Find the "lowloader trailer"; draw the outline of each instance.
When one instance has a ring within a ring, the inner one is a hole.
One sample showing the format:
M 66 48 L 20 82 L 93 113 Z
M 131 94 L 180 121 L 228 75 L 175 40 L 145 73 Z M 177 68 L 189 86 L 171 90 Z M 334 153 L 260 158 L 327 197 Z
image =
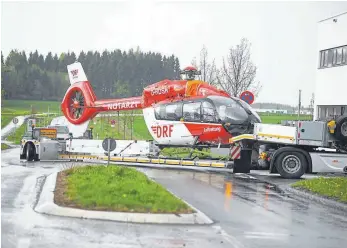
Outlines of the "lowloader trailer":
M 294 126 L 284 126 L 280 125 L 256 123 L 254 126 L 254 130 L 253 134 L 245 134 L 234 137 L 230 139 L 231 146 L 240 146 L 246 156 L 251 156 L 251 152 L 246 153 L 256 147 L 259 153 L 258 165 L 265 169 L 269 169 L 270 173 L 279 173 L 282 177 L 292 179 L 299 178 L 305 173 L 334 172 L 347 173 L 347 117 L 346 115 L 327 122 L 323 121 L 297 121 Z M 245 165 L 243 172 L 249 172 L 250 165 Z
M 232 169 L 234 173 L 250 173 L 252 162 L 252 157 L 255 148 L 258 154 L 258 167 L 268 170 L 272 173 L 278 173 L 285 178 L 299 178 L 306 173 L 334 172 L 347 173 L 347 116 L 342 116 L 329 122 L 319 121 L 298 121 L 295 126 L 284 126 L 280 125 L 256 123 L 252 134 L 244 134 L 236 136 L 230 139 L 230 154 L 229 161 L 207 161 L 203 160 L 193 161 L 177 159 L 154 158 L 160 149 L 151 141 L 125 141 L 117 140 L 117 149 L 112 153 L 111 160 L 126 163 L 149 163 L 166 165 L 213 167 Z M 59 140 L 55 139 L 53 130 L 40 129 L 41 133 L 33 131 L 33 137 L 23 137 L 21 144 L 21 151 L 20 158 L 28 161 L 70 160 L 70 161 L 101 160 L 105 159 L 105 154 L 102 149 L 102 140 L 78 139 Z M 47 138 L 47 133 L 53 136 Z

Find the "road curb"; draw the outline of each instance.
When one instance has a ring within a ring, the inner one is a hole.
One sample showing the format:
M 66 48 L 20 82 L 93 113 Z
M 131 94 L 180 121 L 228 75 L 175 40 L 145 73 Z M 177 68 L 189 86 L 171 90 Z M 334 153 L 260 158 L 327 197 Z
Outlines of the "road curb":
M 57 175 L 59 173 L 54 173 L 47 176 L 40 195 L 39 200 L 35 208 L 36 212 L 44 214 L 60 216 L 80 218 L 100 220 L 105 220 L 123 222 L 135 223 L 158 224 L 211 224 L 214 222 L 203 213 L 186 202 L 190 206 L 196 211 L 196 213 L 190 214 L 182 214 L 178 215 L 172 214 L 158 214 L 136 213 L 115 212 L 101 211 L 95 211 L 72 208 L 62 207 L 54 203 L 54 194 Z
M 317 195 L 317 194 L 302 190 L 294 188 L 290 186 L 284 189 L 284 190 L 292 194 L 289 196 L 295 198 L 302 200 L 310 200 L 319 203 L 328 207 L 333 208 L 347 212 L 347 204 L 342 203 L 332 199 L 327 198 L 323 196 Z

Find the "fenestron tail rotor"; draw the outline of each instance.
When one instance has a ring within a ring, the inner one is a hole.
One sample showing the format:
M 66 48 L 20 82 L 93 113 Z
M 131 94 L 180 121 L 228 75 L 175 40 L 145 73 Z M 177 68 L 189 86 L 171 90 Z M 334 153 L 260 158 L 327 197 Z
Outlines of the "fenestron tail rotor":
M 77 120 L 78 119 L 82 116 L 85 110 L 85 99 L 81 90 L 77 89 L 75 89 L 70 96 L 69 104 L 69 108 L 70 114 L 72 118 Z

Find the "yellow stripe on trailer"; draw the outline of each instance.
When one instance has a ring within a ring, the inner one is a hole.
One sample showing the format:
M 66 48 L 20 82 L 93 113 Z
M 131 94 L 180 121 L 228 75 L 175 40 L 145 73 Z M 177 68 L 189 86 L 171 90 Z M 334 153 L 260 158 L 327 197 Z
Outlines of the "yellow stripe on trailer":
M 152 158 L 151 163 L 159 163 L 159 159 L 153 159 Z
M 211 165 L 211 163 L 209 162 L 198 162 L 200 161 L 196 162 L 197 166 L 208 167 L 212 166 Z
M 136 162 L 137 158 L 129 157 L 124 157 L 123 160 L 125 162 Z
M 211 163 L 211 167 L 225 168 L 223 167 L 225 167 L 225 163 Z
M 180 160 L 166 160 L 167 165 L 168 164 L 179 165 L 181 164 L 180 161 Z
M 98 159 L 98 156 L 88 155 L 83 155 L 84 158 L 91 159 Z
M 115 161 L 123 161 L 123 157 L 111 157 L 110 160 Z M 107 160 L 109 158 L 107 157 L 103 158 Z
M 245 139 L 253 140 L 254 138 L 252 134 L 244 134 L 240 135 L 233 137 L 229 139 L 229 143 L 232 143 Z
M 149 163 L 150 161 L 150 159 L 146 158 L 139 158 L 138 157 L 137 162 L 144 163 Z
M 182 161 L 182 165 L 195 165 L 195 162 L 193 161 Z
M 294 137 L 292 136 L 288 136 L 278 135 L 272 134 L 258 133 L 257 137 L 258 136 L 265 137 L 273 138 L 284 139 L 294 140 Z

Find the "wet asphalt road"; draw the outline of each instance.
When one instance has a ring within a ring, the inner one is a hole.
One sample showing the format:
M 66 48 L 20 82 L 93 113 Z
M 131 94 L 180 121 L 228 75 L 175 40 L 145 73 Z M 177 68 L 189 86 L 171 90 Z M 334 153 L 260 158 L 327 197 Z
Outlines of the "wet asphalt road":
M 39 214 L 33 211 L 33 207 L 37 199 L 43 176 L 62 169 L 67 165 L 56 163 L 42 163 L 19 164 L 18 148 L 2 152 L 1 199 L 2 217 L 1 228 L 2 236 L 1 247 L 66 247 L 154 247 L 289 247 L 344 247 L 347 242 L 347 213 L 336 210 L 329 209 L 316 203 L 295 200 L 272 189 L 267 184 L 257 180 L 244 178 L 238 176 L 185 171 L 141 169 L 152 178 L 165 186 L 171 191 L 208 215 L 216 223 L 206 226 L 192 226 L 132 224 L 58 217 Z

